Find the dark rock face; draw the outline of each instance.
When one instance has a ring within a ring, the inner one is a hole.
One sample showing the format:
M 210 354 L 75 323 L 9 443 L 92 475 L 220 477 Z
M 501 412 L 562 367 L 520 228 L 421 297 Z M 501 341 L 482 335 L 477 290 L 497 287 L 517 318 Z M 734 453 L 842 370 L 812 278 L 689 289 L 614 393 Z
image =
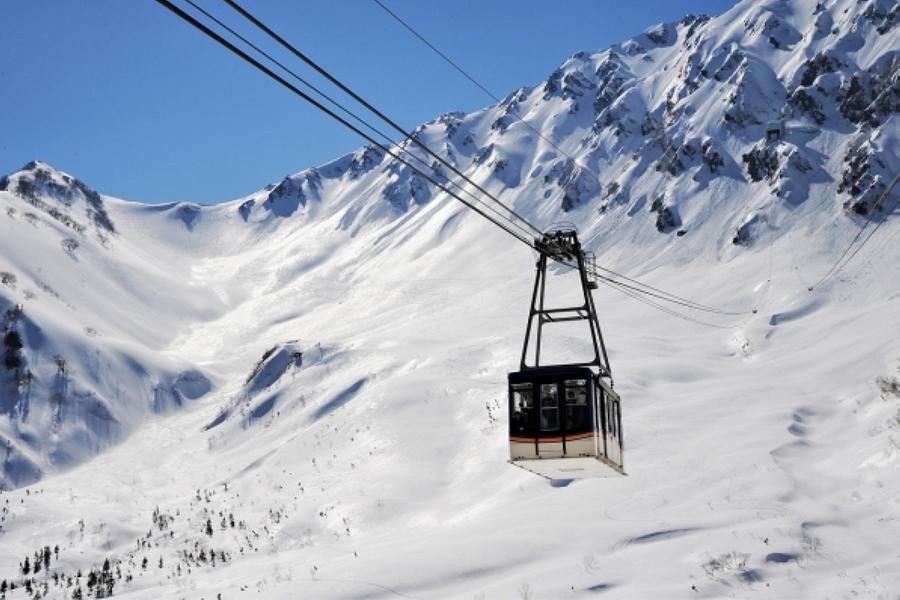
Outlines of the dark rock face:
M 603 201 L 598 208 L 598 212 L 602 214 L 606 212 L 613 206 L 624 206 L 628 204 L 630 195 L 621 189 L 621 185 L 617 182 L 613 181 L 606 186 L 606 191 L 603 196 Z M 633 213 L 629 213 L 629 216 L 633 216 Z
M 854 74 L 841 88 L 837 96 L 838 109 L 843 116 L 853 123 L 878 127 L 892 114 L 900 112 L 900 86 L 896 82 L 900 69 L 900 52 L 894 51 L 886 54 L 877 60 L 868 70 Z
M 881 155 L 884 150 L 880 150 L 866 134 L 861 134 L 850 143 L 844 158 L 844 168 L 838 188 L 838 192 L 847 194 L 851 197 L 843 203 L 844 209 L 860 215 L 868 215 L 882 211 L 886 204 L 898 195 L 896 184 L 893 189 L 889 189 L 896 174 L 891 172 L 887 162 Z
M 518 118 L 516 112 L 520 104 L 528 98 L 528 94 L 526 88 L 521 88 L 509 96 L 501 102 L 500 106 L 502 113 L 491 125 L 491 129 L 502 135 Z
M 760 29 L 758 22 L 751 28 L 760 36 L 767 40 L 770 46 L 779 50 L 790 50 L 796 44 L 802 40 L 802 35 L 792 26 L 774 14 L 769 14 L 764 20 Z
M 725 160 L 713 140 L 707 139 L 702 142 L 698 139 L 694 138 L 687 140 L 680 144 L 664 139 L 660 140 L 663 150 L 663 154 L 657 162 L 656 171 L 664 171 L 673 177 L 677 177 L 693 166 L 700 164 L 705 165 L 712 175 L 718 175 L 725 165 Z
M 560 206 L 565 213 L 586 203 L 590 197 L 599 195 L 601 187 L 595 176 L 568 159 L 564 159 L 555 163 L 544 177 L 545 185 L 557 184 L 563 191 L 563 197 Z
M 754 240 L 753 232 L 759 224 L 759 215 L 754 214 L 741 225 L 736 231 L 732 241 L 733 245 L 750 246 Z
M 444 132 L 448 139 L 453 138 L 458 130 L 462 120 L 465 116 L 463 112 L 454 111 L 440 116 L 438 119 L 438 123 L 444 127 Z
M 805 201 L 809 196 L 810 184 L 814 182 L 823 182 L 828 180 L 820 164 L 821 158 L 789 142 L 780 141 L 773 143 L 761 142 L 741 157 L 752 182 L 766 181 L 770 184 L 772 193 L 789 204 L 796 206 Z
M 477 165 L 485 164 L 492 155 L 494 151 L 494 144 L 490 144 L 483 148 L 478 151 L 473 159 L 473 163 Z
M 295 198 L 300 205 L 305 206 L 306 202 L 306 197 L 302 189 L 302 183 L 290 177 L 285 177 L 267 196 L 264 205 L 270 207 L 280 203 L 286 199 Z
M 711 59 L 705 64 L 701 70 L 701 74 L 707 78 L 711 74 L 713 79 L 717 81 L 727 81 L 737 72 L 741 65 L 745 63 L 747 59 L 744 52 L 732 44 L 727 47 L 720 48 L 715 51 Z M 725 58 L 718 64 L 719 55 L 725 54 Z
M 612 125 L 614 118 L 610 113 L 609 109 L 622 94 L 626 88 L 634 83 L 634 75 L 617 54 L 611 52 L 608 58 L 597 67 L 596 72 L 597 83 L 596 85 L 597 91 L 594 103 L 594 109 L 596 113 L 594 129 L 597 130 Z
M 445 172 L 442 164 L 435 160 L 430 164 L 431 172 L 431 177 L 437 182 L 445 185 L 449 183 L 450 181 Z
M 685 28 L 685 44 L 689 43 L 695 33 L 705 25 L 711 18 L 707 15 L 695 15 L 691 14 L 683 18 L 679 23 L 679 28 Z
M 498 174 L 504 171 L 509 165 L 508 159 L 503 158 L 499 158 L 491 162 L 492 169 L 492 173 Z
M 645 115 L 640 127 L 640 131 L 643 136 L 649 136 L 652 134 L 656 134 L 663 129 L 658 119 L 648 111 Z
M 644 34 L 652 44 L 659 46 L 668 46 L 674 43 L 677 39 L 677 33 L 672 25 L 664 23 L 655 26 L 647 30 Z
M 665 203 L 665 197 L 661 195 L 656 198 L 651 205 L 650 211 L 656 214 L 655 227 L 661 233 L 668 233 L 678 228 L 682 225 L 682 221 L 676 207 Z
M 306 206 L 310 194 L 316 193 L 321 187 L 321 177 L 316 169 L 310 169 L 299 174 L 286 177 L 268 193 L 262 204 L 265 208 L 277 216 L 284 217 L 291 216 L 300 206 Z M 243 204 L 240 209 L 243 217 L 243 211 L 249 211 L 253 205 Z
M 853 145 L 849 148 L 844 158 L 845 168 L 842 174 L 842 178 L 838 188 L 838 192 L 844 192 L 848 193 L 852 196 L 859 196 L 863 191 L 870 168 L 870 160 L 873 156 L 868 144 L 864 144 Z
M 94 226 L 101 241 L 106 241 L 106 234 L 114 234 L 116 230 L 100 194 L 81 181 L 66 174 L 57 172 L 37 161 L 31 161 L 17 173 L 13 181 L 7 175 L 0 180 L 0 190 L 10 192 L 20 197 L 36 208 L 44 212 L 54 219 L 78 233 L 84 233 L 87 227 L 68 212 L 79 200 L 85 203 L 85 214 Z
M 866 119 L 865 110 L 867 104 L 866 99 L 867 93 L 860 81 L 859 76 L 853 76 L 846 89 L 841 91 L 839 108 L 842 114 L 849 120 L 853 122 L 860 122 Z
M 667 96 L 668 103 L 667 110 L 668 114 L 673 114 L 674 106 L 679 100 L 683 100 L 697 91 L 707 77 L 707 71 L 703 65 L 704 52 L 698 49 L 690 54 L 687 59 L 682 65 L 679 74 L 679 78 L 675 88 L 672 88 Z
M 755 58 L 744 56 L 739 66 L 733 75 L 729 76 L 726 82 L 730 87 L 730 92 L 727 97 L 727 107 L 723 116 L 728 128 L 736 135 L 743 135 L 747 133 L 745 130 L 761 125 L 778 117 L 779 111 L 783 104 L 787 95 L 783 85 L 769 65 Z
M 97 192 L 89 187 L 78 179 L 74 179 L 73 184 L 82 194 L 89 206 L 88 212 L 89 216 L 96 226 L 110 233 L 115 233 L 115 227 L 107 212 L 101 197 Z
M 348 167 L 348 172 L 351 179 L 356 179 L 381 164 L 385 155 L 382 150 L 374 146 L 367 146 L 361 151 L 356 153 L 353 158 Z
M 188 230 L 194 230 L 196 226 L 200 223 L 202 216 L 202 210 L 200 206 L 192 204 L 182 204 L 177 206 L 175 213 L 175 215 L 183 224 Z
M 725 163 L 723 158 L 716 146 L 711 140 L 706 140 L 702 146 L 702 158 L 704 163 L 712 174 L 719 174 Z
M 427 180 L 417 175 L 410 168 L 402 168 L 395 171 L 396 179 L 389 184 L 383 191 L 382 196 L 397 213 L 404 213 L 414 206 L 427 204 L 432 199 L 432 190 Z
M 826 117 L 821 103 L 814 98 L 812 94 L 803 88 L 799 88 L 792 93 L 788 99 L 787 106 L 796 112 L 809 115 L 818 125 L 825 123 Z
M 757 182 L 767 179 L 773 179 L 778 170 L 779 164 L 778 154 L 774 147 L 764 146 L 760 147 L 759 145 L 749 152 L 742 155 L 742 160 L 752 181 Z
M 866 9 L 862 16 L 866 21 L 875 26 L 876 30 L 879 35 L 884 35 L 891 31 L 899 20 L 900 6 L 895 2 L 889 0 L 872 2 Z
M 250 216 L 255 203 L 254 199 L 250 199 L 242 203 L 239 207 L 239 213 L 244 221 L 248 220 Z
M 497 118 L 491 125 L 491 129 L 501 134 L 505 133 L 509 127 L 516 119 L 514 115 L 510 114 L 506 114 Z
M 581 73 L 575 70 L 568 72 L 561 69 L 557 69 L 550 76 L 544 86 L 543 91 L 543 98 L 546 102 L 555 96 L 570 100 L 579 98 L 584 94 L 586 90 L 593 87 L 590 81 Z
M 821 74 L 835 72 L 838 68 L 842 66 L 841 62 L 827 53 L 819 53 L 814 58 L 806 60 L 801 69 L 800 82 L 800 86 L 805 87 L 812 86 Z

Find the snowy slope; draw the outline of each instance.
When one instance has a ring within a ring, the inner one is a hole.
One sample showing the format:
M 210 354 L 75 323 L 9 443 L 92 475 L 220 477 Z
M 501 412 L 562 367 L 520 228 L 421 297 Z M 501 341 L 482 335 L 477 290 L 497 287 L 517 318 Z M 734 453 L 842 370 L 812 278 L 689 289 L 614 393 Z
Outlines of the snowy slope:
M 602 287 L 596 296 L 624 409 L 627 478 L 554 485 L 505 464 L 505 373 L 516 368 L 531 286 L 533 256 L 503 233 L 373 147 L 296 174 L 251 196 L 214 206 L 146 206 L 110 198 L 41 162 L 0 180 L 0 290 L 5 360 L 1 395 L 0 576 L 21 586 L 32 578 L 54 598 L 108 587 L 127 598 L 236 596 L 260 591 L 265 597 L 734 597 L 892 597 L 900 587 L 897 460 L 900 455 L 900 266 L 896 238 L 899 186 L 885 194 L 900 168 L 897 9 L 892 1 L 844 2 L 743 2 L 724 15 L 660 25 L 604 52 L 576 54 L 542 82 L 474 114 L 448 114 L 417 129 L 418 138 L 539 226 L 572 220 L 600 264 L 739 315 L 692 315 L 715 327 L 679 320 Z M 846 271 L 809 291 L 865 223 L 881 228 Z M 38 573 L 23 574 L 19 564 L 45 546 L 60 549 Z M 584 338 L 568 336 L 550 342 L 561 359 L 585 349 Z M 105 558 L 112 562 L 102 584 L 88 586 L 89 570 L 101 571 Z M 577 159 L 571 162 L 512 113 Z

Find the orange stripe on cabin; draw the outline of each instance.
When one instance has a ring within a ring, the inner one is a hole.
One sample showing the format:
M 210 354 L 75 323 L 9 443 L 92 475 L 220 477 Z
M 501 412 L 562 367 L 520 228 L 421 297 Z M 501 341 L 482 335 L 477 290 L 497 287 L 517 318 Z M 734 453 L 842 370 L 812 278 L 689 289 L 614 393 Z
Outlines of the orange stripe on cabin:
M 598 436 L 593 432 L 589 432 L 585 433 L 575 434 L 564 436 L 566 441 L 577 441 L 592 438 Z M 537 437 L 537 443 L 561 443 L 563 439 L 563 436 L 554 436 L 552 437 Z M 508 441 L 518 443 L 535 443 L 535 436 L 528 437 L 510 436 Z

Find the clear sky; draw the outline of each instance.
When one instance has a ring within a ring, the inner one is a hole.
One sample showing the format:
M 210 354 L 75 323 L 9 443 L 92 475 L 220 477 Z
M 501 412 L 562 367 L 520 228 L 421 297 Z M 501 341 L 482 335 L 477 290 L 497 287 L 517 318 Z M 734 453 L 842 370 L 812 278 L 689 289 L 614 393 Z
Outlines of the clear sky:
M 4 32 L 0 42 L 0 173 L 10 173 L 36 157 L 78 177 L 105 194 L 148 202 L 180 201 L 217 202 L 242 196 L 292 173 L 351 152 L 365 143 L 188 26 L 152 0 L 3 0 L 0 4 Z M 734 0 L 558 0 L 382 0 L 391 8 L 500 97 L 521 86 L 540 82 L 567 57 L 579 50 L 601 50 L 658 22 L 677 20 L 688 13 L 718 15 L 734 4 Z M 242 0 L 245 7 L 408 129 L 452 110 L 472 111 L 493 102 L 413 37 L 371 0 Z M 220 0 L 194 0 L 255 40 L 263 40 Z M 265 47 L 304 76 L 310 72 L 271 44 Z

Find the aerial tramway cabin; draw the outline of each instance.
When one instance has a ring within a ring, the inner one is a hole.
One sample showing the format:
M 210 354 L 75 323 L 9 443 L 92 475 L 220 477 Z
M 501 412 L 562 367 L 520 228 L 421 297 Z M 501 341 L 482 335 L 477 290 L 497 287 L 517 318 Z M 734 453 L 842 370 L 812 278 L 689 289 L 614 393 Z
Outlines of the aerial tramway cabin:
M 620 400 L 607 382 L 585 367 L 544 367 L 509 374 L 510 460 L 519 466 L 554 479 L 562 479 L 623 474 L 623 451 Z
M 614 391 L 606 353 L 591 293 L 596 286 L 586 265 L 590 258 L 582 252 L 574 230 L 550 232 L 536 243 L 541 254 L 537 266 L 537 274 L 520 369 L 508 374 L 509 394 L 509 443 L 511 463 L 552 480 L 559 480 L 624 475 L 622 422 L 619 396 Z M 540 351 L 543 326 L 550 323 L 585 320 L 590 329 L 595 355 L 592 361 L 574 364 L 540 365 Z M 547 257 L 579 270 L 584 300 L 582 305 L 560 308 L 546 308 L 544 301 Z M 535 334 L 534 365 L 526 364 L 533 330 Z

